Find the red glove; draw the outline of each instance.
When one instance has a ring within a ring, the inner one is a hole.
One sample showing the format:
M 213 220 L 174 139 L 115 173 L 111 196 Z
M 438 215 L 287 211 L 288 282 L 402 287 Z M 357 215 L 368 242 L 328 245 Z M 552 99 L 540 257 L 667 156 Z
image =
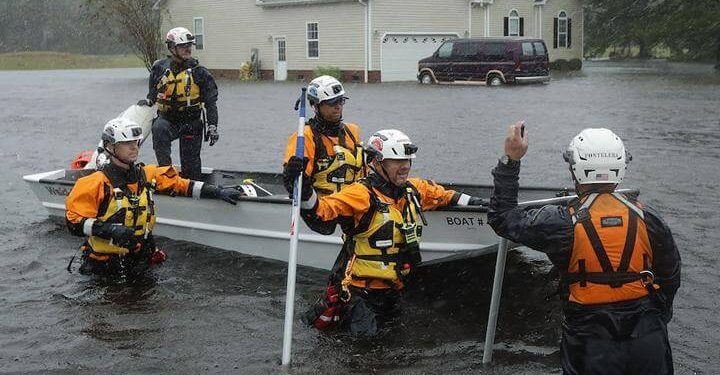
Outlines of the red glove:
M 151 266 L 162 264 L 167 258 L 167 257 L 166 253 L 162 250 L 160 249 L 156 249 L 153 253 L 151 257 L 149 262 Z

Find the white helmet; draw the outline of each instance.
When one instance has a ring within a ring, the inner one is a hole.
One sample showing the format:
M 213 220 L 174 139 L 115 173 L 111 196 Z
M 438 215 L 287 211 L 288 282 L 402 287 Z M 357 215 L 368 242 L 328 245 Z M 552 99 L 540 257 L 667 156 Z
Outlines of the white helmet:
M 344 97 L 345 93 L 343 86 L 338 80 L 331 76 L 323 75 L 312 80 L 308 86 L 307 91 L 307 98 L 311 105 L 319 104 L 319 103 L 339 97 Z
M 183 27 L 177 27 L 168 31 L 166 35 L 166 43 L 168 48 L 172 48 L 178 45 L 186 44 L 190 43 L 195 44 L 195 36 L 187 29 Z
M 142 128 L 136 123 L 125 118 L 120 117 L 111 120 L 107 122 L 103 129 L 102 139 L 105 143 L 114 144 L 119 142 L 138 141 L 143 139 Z
M 622 182 L 631 157 L 626 151 L 622 140 L 609 129 L 601 128 L 589 128 L 583 130 L 573 138 L 563 156 L 566 162 L 570 163 L 570 168 L 578 184 L 618 184 Z
M 367 156 L 367 162 L 374 160 L 381 161 L 387 159 L 415 159 L 418 147 L 412 143 L 408 136 L 399 130 L 391 129 L 376 131 L 369 139 L 365 148 L 365 152 Z

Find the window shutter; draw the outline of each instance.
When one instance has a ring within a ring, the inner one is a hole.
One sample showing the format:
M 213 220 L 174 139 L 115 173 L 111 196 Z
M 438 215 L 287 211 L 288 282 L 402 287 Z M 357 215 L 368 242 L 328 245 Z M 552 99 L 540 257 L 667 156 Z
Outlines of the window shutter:
M 504 36 L 508 36 L 509 34 L 509 19 L 508 17 L 504 17 Z
M 553 42 L 553 48 L 558 48 L 558 17 L 554 18 L 554 23 Z
M 568 18 L 567 23 L 567 48 L 571 48 L 571 31 L 572 27 L 571 20 L 572 19 Z
M 524 36 L 524 17 L 520 17 L 519 20 L 519 34 L 520 36 Z

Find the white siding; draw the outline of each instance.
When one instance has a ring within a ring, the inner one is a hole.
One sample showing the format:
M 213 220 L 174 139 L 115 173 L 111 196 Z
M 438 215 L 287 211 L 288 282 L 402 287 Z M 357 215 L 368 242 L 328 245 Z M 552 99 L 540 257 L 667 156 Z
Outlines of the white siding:
M 371 0 L 372 12 L 372 70 L 380 70 L 380 52 L 383 34 L 393 32 L 431 33 L 435 32 L 456 33 L 461 37 L 466 37 L 468 28 L 468 0 L 448 0 L 444 1 L 422 0 L 410 1 L 412 0 L 379 1 Z
M 162 30 L 177 26 L 192 28 L 193 17 L 203 17 L 205 25 L 205 50 L 195 51 L 202 64 L 211 69 L 238 69 L 249 57 L 251 48 L 259 49 L 262 70 L 272 70 L 274 66 L 273 36 L 286 36 L 288 70 L 311 70 L 318 66 L 332 66 L 347 70 L 364 70 L 365 5 L 353 1 L 322 4 L 275 7 L 256 6 L 255 0 L 221 0 L 207 1 L 167 0 L 162 6 L 168 13 Z M 370 35 L 372 57 L 369 68 L 376 71 L 380 69 L 382 36 L 388 33 L 455 33 L 461 37 L 484 37 L 484 8 L 478 5 L 472 7 L 471 22 L 469 18 L 469 0 L 369 0 L 372 15 Z M 542 7 L 542 36 L 548 46 L 551 60 L 562 58 L 582 58 L 582 33 L 583 21 L 580 0 L 550 0 Z M 517 9 L 524 22 L 525 37 L 535 37 L 536 10 L 531 0 L 496 0 L 490 6 L 490 37 L 503 36 L 503 20 L 511 9 Z M 572 49 L 553 48 L 553 19 L 562 8 L 572 20 Z M 305 26 L 307 22 L 319 22 L 319 59 L 307 59 L 306 54 Z
M 581 4 L 575 0 L 556 0 L 549 1 L 543 7 L 543 34 L 549 53 L 550 60 L 565 59 L 582 58 L 583 34 L 582 32 L 584 24 Z M 557 17 L 561 9 L 567 13 L 567 17 L 571 19 L 572 26 L 571 35 L 571 48 L 553 48 L 554 18 Z
M 287 56 L 288 70 L 311 70 L 318 66 L 333 66 L 349 70 L 362 70 L 364 62 L 364 6 L 355 2 L 346 2 L 307 6 L 264 7 L 255 5 L 255 0 L 218 0 L 210 2 L 197 2 L 182 0 L 172 0 L 165 3 L 169 16 L 165 19 L 164 30 L 176 26 L 192 27 L 193 17 L 205 17 L 205 49 L 195 53 L 203 65 L 212 69 L 239 69 L 240 65 L 249 59 L 251 48 L 258 48 L 261 62 L 261 69 L 269 70 L 273 68 L 274 56 L 272 36 L 285 36 L 287 43 Z M 319 22 L 319 59 L 308 59 L 306 55 L 306 22 Z
M 478 5 L 473 5 L 472 10 L 471 32 L 470 36 L 476 38 L 480 37 L 484 37 L 485 12 L 484 8 Z

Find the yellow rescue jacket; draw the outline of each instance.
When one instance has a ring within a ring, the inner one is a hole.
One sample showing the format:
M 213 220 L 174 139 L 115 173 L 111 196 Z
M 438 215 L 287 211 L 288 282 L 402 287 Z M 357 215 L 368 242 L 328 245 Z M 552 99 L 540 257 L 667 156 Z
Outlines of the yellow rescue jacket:
M 361 279 L 377 279 L 386 281 L 388 285 L 394 285 L 410 272 L 411 266 L 405 253 L 406 249 L 407 232 L 412 233 L 412 240 L 419 242 L 422 232 L 422 226 L 418 225 L 418 216 L 421 208 L 417 206 L 420 198 L 416 189 L 408 182 L 408 193 L 402 200 L 395 205 L 382 201 L 375 192 L 371 185 L 365 180 L 361 180 L 368 190 L 370 197 L 370 207 L 355 229 L 356 233 L 351 236 L 345 236 L 351 247 L 354 259 L 347 265 L 351 268 L 347 272 L 354 280 Z M 361 280 L 360 286 L 368 286 Z M 398 209 L 397 204 L 401 205 L 403 209 Z
M 192 68 L 185 69 L 175 74 L 168 67 L 163 75 L 157 84 L 157 97 L 158 111 L 164 113 L 175 111 L 183 112 L 188 111 L 200 110 L 202 104 L 200 100 L 200 88 L 195 81 L 192 72 Z
M 363 149 L 362 144 L 359 140 L 359 129 L 357 125 L 349 123 L 342 123 L 338 133 L 338 137 L 330 137 L 321 133 L 308 123 L 304 128 L 303 132 L 305 137 L 304 152 L 309 161 L 305 171 L 306 175 L 313 178 L 313 186 L 318 194 L 327 195 L 338 191 L 365 176 L 366 169 L 364 164 Z M 285 162 L 295 154 L 297 136 L 295 132 L 291 137 L 286 148 Z
M 365 259 L 359 258 L 342 265 L 342 270 L 350 269 L 352 275 L 352 285 L 370 288 L 391 288 L 401 289 L 403 284 L 395 269 L 397 261 L 392 259 L 400 250 L 405 243 L 404 235 L 400 236 L 398 225 L 406 221 L 407 196 L 395 199 L 386 195 L 376 187 L 369 188 L 363 179 L 344 188 L 339 192 L 317 198 L 317 203 L 311 216 L 304 213 L 305 219 L 325 223 L 339 223 L 344 233 L 346 241 L 343 247 L 343 251 L 365 257 Z M 420 208 L 425 211 L 452 204 L 454 198 L 457 193 L 428 180 L 411 177 L 407 180 L 416 193 Z M 392 239 L 393 244 L 384 250 L 388 255 L 386 261 L 370 259 L 372 256 L 383 255 L 383 247 L 386 243 L 376 241 L 380 232 L 386 241 Z M 418 206 L 409 206 L 415 220 L 417 220 Z M 376 209 L 386 205 L 387 213 Z M 390 235 L 388 222 L 392 222 L 393 228 Z M 397 268 L 403 273 L 403 268 Z M 377 201 L 384 204 L 379 205 Z
M 566 278 L 569 285 L 570 301 L 585 305 L 610 303 L 637 299 L 649 295 L 648 286 L 655 289 L 660 286 L 652 284 L 652 275 L 649 271 L 652 267 L 653 255 L 641 205 L 631 202 L 621 193 L 593 193 L 584 197 L 570 208 L 574 224 L 574 242 Z
M 137 194 L 128 189 L 124 193 L 120 188 L 115 188 L 113 192 L 113 199 L 107 206 L 105 212 L 97 219 L 107 223 L 123 225 L 130 228 L 134 228 L 136 237 L 140 238 L 147 239 L 153 228 L 155 223 L 155 214 L 154 203 L 152 195 L 155 188 L 155 180 L 150 183 L 140 183 L 140 192 Z M 88 243 L 93 252 L 101 254 L 109 254 L 124 255 L 128 253 L 130 249 L 118 246 L 113 244 L 112 240 L 108 240 L 95 236 L 89 236 Z
M 142 166 L 142 176 L 138 177 L 138 182 L 116 188 L 105 173 L 98 171 L 77 180 L 66 200 L 66 217 L 69 223 L 80 225 L 87 219 L 94 219 L 112 223 L 124 225 L 135 228 L 135 234 L 140 242 L 151 234 L 155 221 L 155 212 L 153 196 L 153 191 L 168 192 L 172 194 L 185 195 L 191 194 L 190 187 L 191 181 L 180 177 L 172 166 L 160 167 L 153 165 Z M 89 236 L 87 243 L 94 253 L 111 255 L 115 254 L 120 255 L 128 253 L 128 249 L 114 245 L 110 241 L 94 236 Z

